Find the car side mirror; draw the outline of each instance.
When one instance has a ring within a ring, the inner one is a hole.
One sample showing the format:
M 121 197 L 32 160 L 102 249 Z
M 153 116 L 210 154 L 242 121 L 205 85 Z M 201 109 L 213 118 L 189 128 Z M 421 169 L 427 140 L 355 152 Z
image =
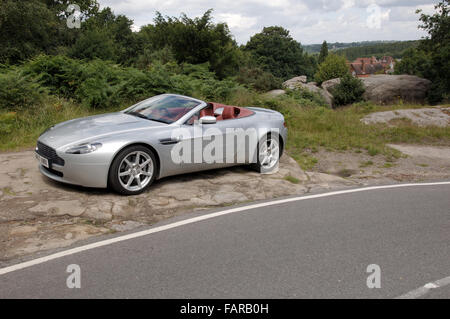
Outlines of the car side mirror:
M 201 122 L 199 123 L 206 124 L 215 124 L 217 121 L 215 117 L 213 116 L 205 116 L 201 117 L 199 121 Z

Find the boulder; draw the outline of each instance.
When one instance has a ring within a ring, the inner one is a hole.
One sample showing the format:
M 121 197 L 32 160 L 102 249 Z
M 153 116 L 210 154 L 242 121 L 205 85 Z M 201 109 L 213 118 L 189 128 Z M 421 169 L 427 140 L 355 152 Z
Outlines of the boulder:
M 425 101 L 428 91 L 431 85 L 431 81 L 416 76 L 406 75 L 375 75 L 365 78 L 361 78 L 367 91 L 363 94 L 365 99 L 378 103 L 391 103 L 401 99 L 407 102 L 417 102 L 421 103 Z
M 307 90 L 314 93 L 317 93 L 323 96 L 327 104 L 331 107 L 332 107 L 332 96 L 327 92 L 321 88 L 317 86 L 317 83 L 315 82 L 306 83 L 306 76 L 300 76 L 291 79 L 283 83 L 283 87 L 294 90 L 302 89 Z
M 304 84 L 307 83 L 307 76 L 299 76 L 288 80 L 283 83 L 283 87 L 286 88 L 290 89 L 294 89 L 298 88 L 300 84 Z
M 340 84 L 340 78 L 334 78 L 336 79 L 329 80 L 322 83 L 321 87 L 326 91 L 331 94 L 332 90 L 339 84 Z
M 321 86 L 323 90 L 322 97 L 323 95 L 326 101 L 329 105 L 331 107 L 333 107 L 333 96 L 332 92 L 335 87 L 339 84 L 340 84 L 340 78 L 337 78 L 333 79 L 323 82 Z
M 285 90 L 279 89 L 275 89 L 277 90 L 272 90 L 266 93 L 268 96 L 273 97 L 279 96 L 285 94 L 286 92 Z

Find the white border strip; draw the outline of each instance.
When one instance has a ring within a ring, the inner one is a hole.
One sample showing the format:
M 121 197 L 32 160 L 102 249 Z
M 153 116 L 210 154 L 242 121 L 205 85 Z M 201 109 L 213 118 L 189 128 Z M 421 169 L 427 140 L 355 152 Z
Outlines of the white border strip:
M 298 201 L 312 199 L 320 198 L 338 195 L 383 189 L 407 187 L 450 185 L 450 181 L 448 182 L 422 183 L 417 183 L 377 186 L 367 187 L 355 189 L 336 191 L 326 193 L 296 197 L 278 200 L 229 209 L 196 217 L 149 229 L 93 243 L 60 252 L 39 258 L 14 265 L 0 269 L 0 275 L 1 275 L 36 265 L 67 256 L 89 250 L 140 237 L 194 223 L 210 219 L 221 216 L 248 210 Z

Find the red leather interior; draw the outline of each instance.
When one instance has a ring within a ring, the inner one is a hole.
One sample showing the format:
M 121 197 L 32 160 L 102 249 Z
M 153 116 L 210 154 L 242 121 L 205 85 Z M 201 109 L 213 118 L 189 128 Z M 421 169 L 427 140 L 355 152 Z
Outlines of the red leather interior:
M 234 107 L 230 106 L 224 106 L 224 107 L 221 117 L 222 115 L 222 120 L 232 119 L 235 118 L 235 112 Z
M 200 113 L 200 118 L 204 116 L 214 116 L 214 112 L 213 108 L 208 106 L 208 107 L 201 110 Z
M 234 106 L 230 106 L 222 104 L 212 102 L 207 104 L 209 106 L 200 112 L 200 117 L 205 116 L 201 114 L 203 114 L 207 115 L 214 116 L 214 111 L 219 108 L 224 108 L 224 109 L 221 116 L 216 117 L 217 121 L 225 120 L 230 119 L 236 119 L 246 117 L 251 115 L 255 113 L 254 112 L 245 108 Z M 213 107 L 208 107 L 211 106 Z

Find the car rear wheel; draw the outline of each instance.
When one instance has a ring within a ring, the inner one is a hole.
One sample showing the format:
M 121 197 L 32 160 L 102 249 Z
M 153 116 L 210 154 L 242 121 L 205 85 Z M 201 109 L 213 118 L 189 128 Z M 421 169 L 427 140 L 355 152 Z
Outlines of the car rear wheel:
M 113 161 L 109 174 L 109 184 L 118 193 L 126 195 L 133 195 L 140 194 L 152 184 L 155 178 L 157 170 L 157 163 L 154 153 L 146 147 L 138 145 L 129 147 L 120 152 Z
M 259 141 L 257 154 L 258 154 L 257 162 L 255 165 L 255 169 L 259 172 L 263 174 L 269 174 L 274 173 L 278 170 L 279 160 L 282 152 L 280 143 L 279 136 L 275 134 L 268 134 Z

